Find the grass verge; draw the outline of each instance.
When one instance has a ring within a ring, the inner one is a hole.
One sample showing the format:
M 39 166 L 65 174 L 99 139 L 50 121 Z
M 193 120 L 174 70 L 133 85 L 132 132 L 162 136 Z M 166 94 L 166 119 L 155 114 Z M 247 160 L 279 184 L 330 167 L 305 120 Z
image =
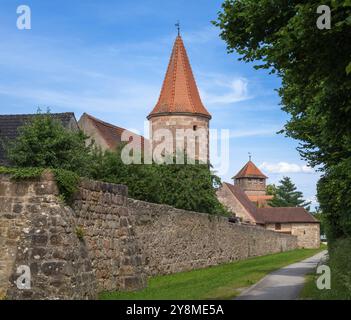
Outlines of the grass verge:
M 331 288 L 328 290 L 320 290 L 317 288 L 316 281 L 321 275 L 315 273 L 307 275 L 306 279 L 306 283 L 300 295 L 300 299 L 311 300 L 351 300 L 351 239 L 342 239 L 335 242 L 329 249 L 329 260 L 324 263 L 329 266 L 331 273 Z
M 197 300 L 220 299 L 231 299 L 238 295 L 240 291 L 237 289 L 248 287 L 252 285 L 269 273 L 285 266 L 302 260 L 314 255 L 326 247 L 322 247 L 319 249 L 300 249 L 264 256 L 251 258 L 246 260 L 221 265 L 212 267 L 169 275 L 150 277 L 147 288 L 141 291 L 133 292 L 106 292 L 100 294 L 100 299 L 105 300 Z

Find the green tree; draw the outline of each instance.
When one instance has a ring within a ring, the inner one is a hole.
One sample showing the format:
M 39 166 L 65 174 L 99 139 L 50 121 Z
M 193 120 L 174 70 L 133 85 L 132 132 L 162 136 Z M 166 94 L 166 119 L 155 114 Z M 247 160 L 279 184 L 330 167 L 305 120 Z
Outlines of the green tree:
M 327 0 L 322 3 L 331 8 L 332 25 L 331 29 L 318 30 L 316 23 L 319 16 L 317 9 L 321 2 L 317 0 L 302 1 L 298 0 L 287 1 L 255 0 L 225 0 L 214 24 L 221 29 L 221 37 L 227 44 L 228 52 L 238 52 L 241 60 L 256 64 L 255 68 L 267 69 L 281 77 L 282 85 L 279 91 L 283 110 L 289 114 L 290 118 L 283 131 L 287 136 L 300 140 L 300 144 L 298 149 L 302 157 L 308 160 L 311 166 L 316 166 L 325 173 L 318 186 L 318 198 L 323 213 L 326 217 L 329 227 L 328 239 L 350 235 L 351 205 L 349 195 L 345 190 L 351 186 L 351 179 L 347 172 L 351 172 L 351 40 L 351 0 Z
M 315 212 L 311 212 L 314 217 L 320 222 L 320 231 L 321 235 L 325 235 L 326 233 L 325 225 L 324 216 L 320 208 L 316 208 L 316 210 Z
M 109 151 L 98 155 L 98 159 L 92 167 L 92 178 L 102 180 L 114 183 L 124 184 L 128 186 L 129 196 L 136 199 L 154 203 L 165 204 L 181 209 L 190 210 L 206 213 L 227 215 L 228 213 L 218 200 L 216 196 L 216 191 L 215 187 L 220 184 L 220 179 L 212 173 L 208 166 L 199 163 L 193 164 L 147 164 L 124 164 L 121 158 L 122 145 L 114 152 Z
M 51 116 L 50 113 L 42 114 L 38 113 L 36 117 L 25 125 L 19 128 L 19 135 L 15 140 L 8 143 L 5 147 L 10 161 L 13 166 L 21 167 L 59 168 L 72 171 L 84 176 L 89 175 L 90 168 L 90 164 L 92 160 L 92 150 L 91 146 L 86 146 L 86 141 L 87 137 L 80 131 L 76 132 L 64 128 L 62 124 Z
M 272 200 L 269 201 L 269 205 L 273 207 L 302 207 L 309 211 L 311 202 L 306 202 L 303 198 L 302 192 L 298 191 L 295 185 L 289 177 L 285 177 L 278 183 L 281 183 L 277 186 L 267 186 L 267 188 L 272 193 L 270 194 L 274 196 Z

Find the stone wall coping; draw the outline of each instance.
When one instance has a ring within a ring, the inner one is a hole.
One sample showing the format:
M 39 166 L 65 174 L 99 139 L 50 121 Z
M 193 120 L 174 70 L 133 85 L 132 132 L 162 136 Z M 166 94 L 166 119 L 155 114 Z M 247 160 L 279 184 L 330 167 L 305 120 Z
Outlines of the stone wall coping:
M 78 187 L 92 191 L 100 192 L 109 193 L 117 195 L 126 196 L 127 198 L 128 192 L 128 188 L 126 185 L 109 183 L 100 181 L 91 180 L 86 178 L 82 178 Z
M 54 181 L 56 180 L 54 174 L 49 170 L 51 169 L 46 169 L 48 170 L 44 170 L 41 176 L 20 180 L 19 181 L 19 182 L 23 182 L 27 181 L 32 182 L 37 182 Z M 9 173 L 1 173 L 0 176 L 0 180 L 10 181 L 13 176 L 13 174 Z

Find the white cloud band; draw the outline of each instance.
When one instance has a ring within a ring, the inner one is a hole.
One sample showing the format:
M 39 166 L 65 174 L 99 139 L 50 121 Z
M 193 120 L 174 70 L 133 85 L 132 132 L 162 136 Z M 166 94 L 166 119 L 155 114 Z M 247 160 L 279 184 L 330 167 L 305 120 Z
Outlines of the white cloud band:
M 300 165 L 292 163 L 283 162 L 275 163 L 270 163 L 264 162 L 258 167 L 264 171 L 271 173 L 313 173 L 314 171 L 312 168 L 306 165 Z

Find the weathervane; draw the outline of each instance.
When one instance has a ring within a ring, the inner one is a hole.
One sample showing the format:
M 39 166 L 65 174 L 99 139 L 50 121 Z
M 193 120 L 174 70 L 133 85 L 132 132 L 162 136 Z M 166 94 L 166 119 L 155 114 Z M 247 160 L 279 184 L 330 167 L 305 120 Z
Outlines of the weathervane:
M 178 32 L 178 36 L 180 36 L 180 24 L 179 19 L 175 25 L 177 28 Z
M 252 157 L 252 156 L 251 152 L 247 153 L 249 154 L 249 161 L 251 161 Z

